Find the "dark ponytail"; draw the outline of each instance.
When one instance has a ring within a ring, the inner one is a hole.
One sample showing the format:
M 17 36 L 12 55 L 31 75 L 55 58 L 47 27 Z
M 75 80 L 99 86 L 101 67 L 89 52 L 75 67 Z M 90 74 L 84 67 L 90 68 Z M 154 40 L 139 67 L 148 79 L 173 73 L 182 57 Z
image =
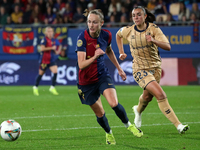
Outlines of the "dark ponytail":
M 146 7 L 145 10 L 147 15 L 146 20 L 148 22 L 154 23 L 152 22 L 156 21 L 155 15 L 150 12 Z
M 155 15 L 151 13 L 148 9 L 141 6 L 138 6 L 136 7 L 132 10 L 137 9 L 141 9 L 144 13 L 145 16 L 147 14 L 146 20 L 145 21 L 153 23 L 155 21 L 156 21 Z

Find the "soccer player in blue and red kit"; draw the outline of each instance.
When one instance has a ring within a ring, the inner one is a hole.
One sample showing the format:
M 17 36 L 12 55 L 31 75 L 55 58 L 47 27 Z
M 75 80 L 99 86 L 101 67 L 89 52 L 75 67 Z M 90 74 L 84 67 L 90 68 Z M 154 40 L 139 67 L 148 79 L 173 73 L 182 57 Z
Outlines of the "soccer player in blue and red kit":
M 107 68 L 104 62 L 104 54 L 106 54 L 118 70 L 119 75 L 121 76 L 123 80 L 126 80 L 126 75 L 120 66 L 111 47 L 112 36 L 110 31 L 101 28 L 104 22 L 104 16 L 100 10 L 95 9 L 90 11 L 86 10 L 85 16 L 87 16 L 87 21 L 88 29 L 80 33 L 77 40 L 77 45 L 76 49 L 78 61 L 77 68 L 77 74 L 78 72 L 77 81 L 78 91 L 79 97 L 83 105 L 84 104 L 89 105 L 97 117 L 97 121 L 101 127 L 105 130 L 106 134 L 106 144 L 116 144 L 116 142 L 110 127 L 104 111 L 100 96 L 102 94 L 106 99 L 111 107 L 119 118 L 124 124 L 127 129 L 133 133 L 136 137 L 140 137 L 144 134 L 140 129 L 136 128 L 135 125 L 130 123 L 125 110 L 123 106 L 118 102 L 116 90 Z
M 51 87 L 50 87 L 49 91 L 54 95 L 58 95 L 58 93 L 54 87 L 56 83 L 57 73 L 57 67 L 56 60 L 58 59 L 58 55 L 60 54 L 62 46 L 61 45 L 58 40 L 54 38 L 54 33 L 53 28 L 49 27 L 46 27 L 45 30 L 45 36 L 41 41 L 41 56 L 39 62 L 40 66 L 39 67 L 39 74 L 36 78 L 35 85 L 33 88 L 33 94 L 37 96 L 39 95 L 38 88 L 39 83 L 42 77 L 46 70 L 47 69 L 49 68 L 53 74 Z

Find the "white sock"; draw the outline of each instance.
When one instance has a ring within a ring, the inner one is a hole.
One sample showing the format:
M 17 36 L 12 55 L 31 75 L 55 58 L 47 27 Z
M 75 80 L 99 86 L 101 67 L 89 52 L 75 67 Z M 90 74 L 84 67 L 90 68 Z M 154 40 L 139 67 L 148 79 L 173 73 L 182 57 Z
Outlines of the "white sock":
M 112 134 L 112 130 L 111 129 L 108 133 L 108 134 Z
M 51 89 L 55 87 L 54 86 L 50 86 Z
M 183 125 L 181 124 L 180 124 L 177 126 L 177 130 L 181 129 L 182 127 L 183 129 Z
M 126 124 L 125 122 L 124 124 L 127 129 L 131 124 L 129 120 Z
M 34 89 L 38 89 L 38 87 L 37 86 L 33 86 Z

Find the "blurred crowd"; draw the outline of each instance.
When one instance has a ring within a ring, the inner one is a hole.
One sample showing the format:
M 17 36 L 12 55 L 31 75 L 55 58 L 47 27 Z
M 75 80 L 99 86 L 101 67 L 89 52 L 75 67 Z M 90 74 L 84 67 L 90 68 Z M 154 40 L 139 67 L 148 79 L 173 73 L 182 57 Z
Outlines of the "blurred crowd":
M 180 22 L 179 25 L 186 25 L 186 22 L 192 22 L 200 20 L 200 10 L 199 8 L 200 0 L 0 0 L 0 22 L 1 26 L 5 25 L 22 24 L 32 24 L 36 26 L 42 24 L 48 25 L 57 24 L 78 24 L 83 23 L 87 20 L 83 15 L 84 10 L 87 9 L 91 10 L 94 9 L 101 9 L 105 17 L 105 22 L 107 27 L 114 27 L 118 24 L 126 24 L 132 21 L 131 16 L 131 12 L 134 7 L 139 6 L 143 6 L 148 8 L 151 12 L 155 14 L 156 18 L 156 22 L 161 25 L 174 25 L 176 21 Z M 172 13 L 170 7 L 173 4 L 178 4 L 178 7 L 173 8 L 178 10 L 177 14 Z

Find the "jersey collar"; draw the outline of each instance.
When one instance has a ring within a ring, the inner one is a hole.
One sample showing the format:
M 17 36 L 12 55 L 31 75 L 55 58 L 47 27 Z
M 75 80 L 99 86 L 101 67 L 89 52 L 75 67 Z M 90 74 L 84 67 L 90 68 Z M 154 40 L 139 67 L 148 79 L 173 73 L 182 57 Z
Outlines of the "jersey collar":
M 134 29 L 139 32 L 142 32 L 146 30 L 149 26 L 149 22 L 146 22 L 147 25 L 145 30 L 139 30 L 136 25 L 135 25 Z
M 98 37 L 95 38 L 90 35 L 89 30 L 88 28 L 87 31 L 87 32 L 89 36 L 93 39 L 98 39 L 98 38 L 100 35 L 101 31 L 101 29 Z

